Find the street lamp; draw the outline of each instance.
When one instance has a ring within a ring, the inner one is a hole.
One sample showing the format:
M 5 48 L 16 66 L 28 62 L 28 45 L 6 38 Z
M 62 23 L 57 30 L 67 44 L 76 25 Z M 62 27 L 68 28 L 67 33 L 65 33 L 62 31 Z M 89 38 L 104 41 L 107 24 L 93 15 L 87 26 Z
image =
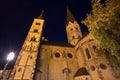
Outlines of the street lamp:
M 10 52 L 7 57 L 7 63 L 6 63 L 0 76 L 0 80 L 3 78 L 3 75 L 10 61 L 12 61 L 14 59 L 15 53 L 14 52 Z
M 14 59 L 15 53 L 14 52 L 10 52 L 7 57 L 7 61 L 10 61 Z

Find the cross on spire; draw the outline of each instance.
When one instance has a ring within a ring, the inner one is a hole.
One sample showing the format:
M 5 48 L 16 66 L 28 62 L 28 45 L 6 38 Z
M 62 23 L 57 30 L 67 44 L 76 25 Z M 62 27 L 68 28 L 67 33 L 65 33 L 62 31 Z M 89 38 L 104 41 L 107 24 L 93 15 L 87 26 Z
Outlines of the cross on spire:
M 43 9 L 41 13 L 38 17 L 39 19 L 43 19 L 44 10 Z

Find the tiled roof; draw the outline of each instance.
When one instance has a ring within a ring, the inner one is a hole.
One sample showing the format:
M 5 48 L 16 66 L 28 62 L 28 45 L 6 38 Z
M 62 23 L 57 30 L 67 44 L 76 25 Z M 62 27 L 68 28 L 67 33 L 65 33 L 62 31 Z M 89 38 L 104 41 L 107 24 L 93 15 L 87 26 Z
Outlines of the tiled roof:
M 52 42 L 48 41 L 44 41 L 40 44 L 45 45 L 55 46 L 68 47 L 74 47 L 74 46 L 68 43 L 62 42 Z

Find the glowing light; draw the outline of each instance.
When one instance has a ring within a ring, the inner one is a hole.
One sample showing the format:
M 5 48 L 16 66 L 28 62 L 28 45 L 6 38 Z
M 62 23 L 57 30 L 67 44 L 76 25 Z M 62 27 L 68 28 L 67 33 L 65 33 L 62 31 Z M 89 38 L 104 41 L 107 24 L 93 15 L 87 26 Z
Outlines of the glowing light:
M 3 71 L 0 71 L 1 74 Z
M 7 57 L 7 60 L 10 61 L 14 59 L 15 53 L 14 52 L 10 52 Z

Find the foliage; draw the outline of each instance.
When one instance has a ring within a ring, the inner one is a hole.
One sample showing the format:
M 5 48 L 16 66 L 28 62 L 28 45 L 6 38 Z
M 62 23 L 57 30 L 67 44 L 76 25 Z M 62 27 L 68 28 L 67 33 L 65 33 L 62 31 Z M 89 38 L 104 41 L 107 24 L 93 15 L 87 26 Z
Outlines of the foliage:
M 99 46 L 96 50 L 97 54 L 100 56 L 105 57 L 103 58 L 107 59 L 114 71 L 120 70 L 120 7 L 119 3 L 120 5 L 120 0 L 106 0 L 105 2 L 101 2 L 100 0 L 99 1 L 95 0 L 92 0 L 92 10 L 88 15 L 87 13 L 87 18 L 81 22 L 83 23 L 87 26 L 90 32 L 90 36 L 91 34 L 95 39 L 99 41 L 100 45 Z M 116 73 L 116 75 L 120 75 L 120 73 Z

